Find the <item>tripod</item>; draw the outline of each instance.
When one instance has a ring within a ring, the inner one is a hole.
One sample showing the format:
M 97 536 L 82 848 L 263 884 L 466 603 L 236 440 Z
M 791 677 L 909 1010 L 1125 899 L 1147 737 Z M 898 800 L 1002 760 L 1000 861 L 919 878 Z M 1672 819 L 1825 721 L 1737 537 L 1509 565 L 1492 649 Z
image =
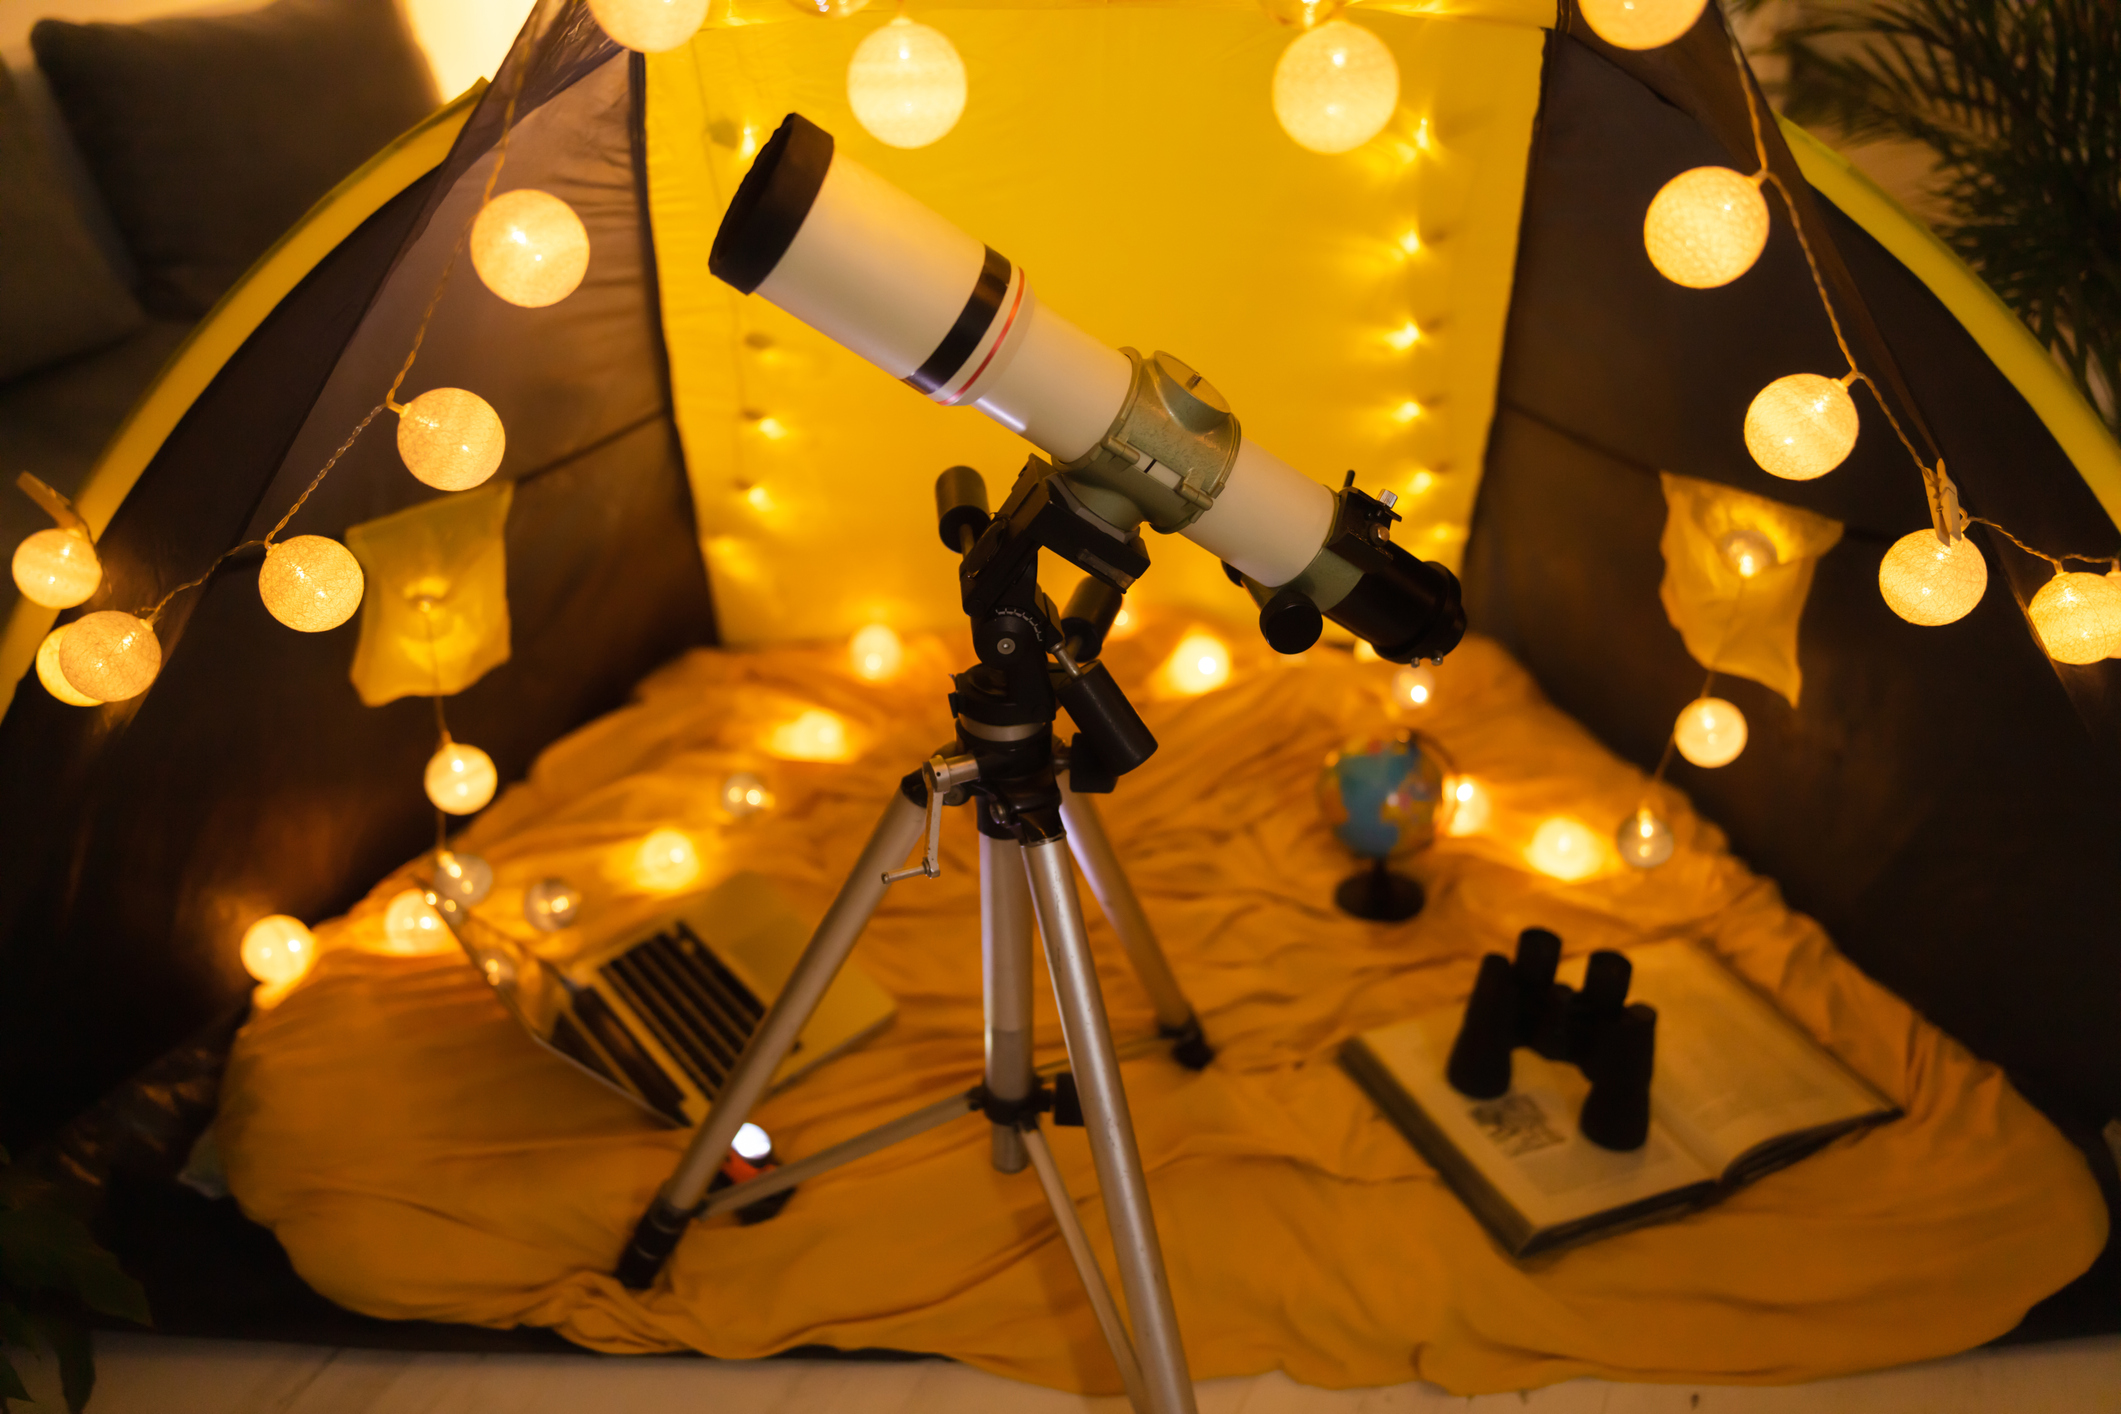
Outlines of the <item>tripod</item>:
M 1199 1070 L 1213 1055 L 1120 866 L 1090 797 L 1148 758 L 1156 743 L 1096 656 L 1128 585 L 1148 564 L 1139 538 L 1088 512 L 1045 463 L 1033 457 L 998 515 L 988 517 L 984 484 L 969 468 L 951 468 L 936 484 L 943 543 L 962 554 L 961 585 L 980 664 L 952 679 L 956 737 L 900 782 L 855 866 L 719 1093 L 687 1151 L 636 1228 L 617 1273 L 634 1289 L 649 1286 L 693 1218 L 752 1204 L 819 1174 L 977 1110 L 992 1124 L 992 1163 L 1005 1174 L 1034 1170 L 1138 1414 L 1193 1414 L 1194 1400 L 1135 1137 L 1070 861 L 1071 850 L 1153 1002 L 1160 1029 L 1180 1063 Z M 977 801 L 986 1054 L 982 1084 L 746 1182 L 709 1192 L 731 1143 L 891 884 L 935 874 L 942 810 Z M 1039 1116 L 1050 1111 L 1055 1123 L 1086 1127 L 1132 1327 L 1121 1317 L 1048 1146 Z M 1033 1070 L 1033 918 L 1043 939 L 1071 1069 L 1049 1086 Z M 1036 587 L 1037 549 L 1058 550 L 1092 572 L 1061 615 Z M 1056 708 L 1064 706 L 1081 731 L 1065 749 L 1054 739 Z M 922 863 L 898 869 L 925 833 Z

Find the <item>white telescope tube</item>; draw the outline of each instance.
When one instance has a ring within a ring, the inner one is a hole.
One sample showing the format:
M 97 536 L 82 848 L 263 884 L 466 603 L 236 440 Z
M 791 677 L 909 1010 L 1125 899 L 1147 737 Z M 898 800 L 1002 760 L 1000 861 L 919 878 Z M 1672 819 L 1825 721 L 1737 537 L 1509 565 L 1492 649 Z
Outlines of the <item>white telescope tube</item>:
M 941 404 L 974 406 L 1060 463 L 1074 462 L 1094 449 L 1113 427 L 1128 395 L 1133 369 L 1127 356 L 1095 340 L 1035 299 L 1021 268 L 837 150 L 828 133 L 791 114 L 755 160 L 717 236 L 710 262 L 712 272 L 745 293 L 756 293 Z M 1261 585 L 1285 585 L 1311 565 L 1334 522 L 1334 493 L 1246 439 L 1212 505 L 1181 532 Z

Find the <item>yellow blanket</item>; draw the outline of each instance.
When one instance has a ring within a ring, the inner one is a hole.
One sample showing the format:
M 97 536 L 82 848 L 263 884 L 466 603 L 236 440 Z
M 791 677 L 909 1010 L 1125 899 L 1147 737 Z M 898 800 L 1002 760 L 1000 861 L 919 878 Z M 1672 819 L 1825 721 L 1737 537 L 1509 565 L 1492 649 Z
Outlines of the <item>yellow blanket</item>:
M 1419 722 L 1481 786 L 1486 825 L 1417 857 L 1429 907 L 1406 926 L 1366 925 L 1335 913 L 1330 890 L 1354 865 L 1323 828 L 1313 783 L 1326 751 L 1385 718 L 1391 667 L 1326 649 L 1279 661 L 1236 633 L 1232 685 L 1192 699 L 1150 690 L 1181 625 L 1154 625 L 1107 653 L 1164 746 L 1104 807 L 1109 829 L 1220 1055 L 1198 1076 L 1153 1051 L 1124 1067 L 1192 1370 L 1200 1378 L 1270 1370 L 1329 1387 L 1427 1379 L 1468 1394 L 1591 1375 L 1640 1380 L 1792 1381 L 1940 1355 L 1993 1338 L 2092 1261 L 2107 1220 L 2085 1162 L 2001 1077 L 1857 971 L 1669 791 L 1679 854 L 1646 875 L 1607 859 L 1592 878 L 1564 883 L 1532 868 L 1525 853 L 1542 821 L 1570 816 L 1605 838 L 1636 800 L 1642 778 L 1554 709 L 1496 645 L 1473 638 L 1446 663 Z M 1055 1388 L 1114 1393 L 1119 1384 L 1033 1179 L 993 1172 L 984 1122 L 970 1117 L 805 1186 L 779 1218 L 747 1229 L 721 1218 L 689 1233 L 659 1290 L 629 1294 L 605 1273 L 684 1142 L 529 1042 L 462 958 L 378 955 L 394 875 L 348 916 L 318 930 L 325 952 L 305 982 L 242 1031 L 227 1072 L 218 1131 L 234 1192 L 319 1291 L 376 1316 L 549 1326 L 602 1351 L 694 1350 L 746 1358 L 805 1343 L 931 1351 Z M 1572 953 L 1675 935 L 1701 938 L 1907 1111 L 1701 1213 L 1524 1265 L 1513 1264 L 1331 1060 L 1345 1035 L 1466 996 L 1478 957 L 1534 923 L 1555 928 Z M 558 874 L 584 889 L 584 926 L 625 927 L 668 906 L 632 879 L 634 853 L 652 828 L 690 833 L 708 885 L 738 868 L 770 874 L 814 916 L 835 890 L 898 777 L 948 736 L 944 676 L 965 648 L 925 641 L 890 686 L 860 683 L 839 651 L 696 652 L 649 678 L 633 703 L 560 742 L 466 836 L 501 878 L 483 912 L 511 927 L 522 886 Z M 981 1062 L 976 864 L 970 819 L 946 820 L 943 878 L 894 887 L 855 956 L 900 1002 L 893 1028 L 770 1101 L 761 1116 L 784 1154 L 799 1156 L 973 1082 Z M 1153 1031 L 1149 1007 L 1085 894 L 1115 1027 L 1123 1039 Z M 788 724 L 817 709 L 843 722 L 850 764 L 787 762 Z M 1058 1130 L 1053 1144 L 1109 1272 L 1111 1260 L 1082 1131 Z M 712 803 L 719 782 L 741 768 L 766 777 L 774 808 L 732 823 Z M 1048 1056 L 1060 1051 L 1049 993 L 1038 1020 Z

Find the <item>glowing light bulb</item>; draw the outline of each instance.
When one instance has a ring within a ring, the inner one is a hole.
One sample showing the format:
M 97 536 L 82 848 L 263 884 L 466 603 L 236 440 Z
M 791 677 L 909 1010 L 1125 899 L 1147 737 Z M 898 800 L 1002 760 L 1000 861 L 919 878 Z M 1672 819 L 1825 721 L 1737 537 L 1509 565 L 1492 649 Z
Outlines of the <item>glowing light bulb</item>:
M 482 857 L 465 852 L 442 850 L 435 854 L 435 892 L 466 908 L 474 907 L 485 899 L 491 891 L 493 880 L 493 869 Z
M 541 932 L 552 933 L 573 925 L 579 917 L 581 897 L 578 891 L 561 878 L 549 878 L 540 881 L 524 891 L 523 908 L 526 921 Z
M 1163 676 L 1170 686 L 1183 695 L 1199 695 L 1221 687 L 1227 683 L 1231 670 L 1229 649 L 1218 637 L 1204 631 L 1194 630 L 1183 637 L 1164 665 Z
M 1754 399 L 1745 417 L 1744 434 L 1748 450 L 1762 469 L 1782 479 L 1807 480 L 1816 478 L 1838 467 L 1854 447 L 1860 422 L 1854 401 L 1841 382 L 1821 375 L 1803 373 L 1784 376 L 1767 385 Z
M 1403 255 L 1410 256 L 1417 254 L 1422 250 L 1423 243 L 1417 230 L 1408 230 L 1400 235 L 1397 244 Z
M 1352 655 L 1357 663 L 1371 663 L 1382 661 L 1380 656 L 1372 643 L 1358 637 L 1353 644 Z
M 497 771 L 489 755 L 477 747 L 451 740 L 445 742 L 430 759 L 425 769 L 424 782 L 427 795 L 436 807 L 448 814 L 465 815 L 478 811 L 492 800 L 497 786 Z
M 384 926 L 388 952 L 408 956 L 430 955 L 447 951 L 457 946 L 453 934 L 422 890 L 415 888 L 401 891 L 392 898 L 385 911 Z
M 1581 881 L 1599 872 L 1605 861 L 1604 842 L 1595 832 L 1577 820 L 1565 817 L 1550 817 L 1540 823 L 1525 851 L 1526 860 L 1539 872 L 1566 882 Z
M 1638 869 L 1652 869 L 1670 859 L 1675 849 L 1675 841 L 1671 827 L 1646 804 L 1622 822 L 1616 834 L 1616 846 L 1622 861 Z
M 101 580 L 100 560 L 91 541 L 84 535 L 57 527 L 36 531 L 19 543 L 12 558 L 12 577 L 23 597 L 42 607 L 61 609 L 80 605 L 93 595 Z
M 538 189 L 520 188 L 496 196 L 483 207 L 473 222 L 468 247 L 475 271 L 486 286 L 501 299 L 521 307 L 534 308 L 551 305 L 573 293 L 585 276 L 590 254 L 587 231 L 579 217 L 564 200 Z
M 1703 697 L 1687 705 L 1678 716 L 1674 731 L 1677 750 L 1689 763 L 1706 768 L 1722 767 L 1742 753 L 1747 740 L 1747 724 L 1740 710 L 1723 698 Z
M 665 828 L 652 832 L 636 850 L 632 877 L 641 887 L 658 892 L 672 892 L 685 888 L 699 877 L 701 869 L 696 848 L 691 838 L 678 830 Z
M 1117 612 L 1106 635 L 1106 642 L 1119 641 L 1133 636 L 1139 629 L 1142 618 L 1133 608 L 1123 605 Z
M 48 634 L 41 642 L 36 657 L 36 672 L 40 682 L 52 696 L 69 705 L 85 707 L 101 705 L 99 700 L 80 691 L 65 678 L 60 662 L 61 645 L 68 630 L 65 625 Z
M 903 649 L 898 635 L 887 625 L 879 623 L 865 626 L 854 634 L 850 644 L 850 658 L 856 675 L 868 682 L 882 682 L 894 677 L 902 667 Z
M 241 964 L 255 980 L 269 986 L 285 986 L 297 980 L 308 970 L 315 957 L 315 941 L 310 929 L 291 916 L 275 914 L 259 918 L 246 929 L 240 947 Z
M 1653 198 L 1644 221 L 1644 243 L 1651 264 L 1667 279 L 1687 288 L 1706 289 L 1726 285 L 1749 271 L 1764 248 L 1769 231 L 1769 210 L 1757 182 L 1729 168 L 1707 166 L 1688 170 L 1669 180 Z
M 1718 550 L 1727 565 L 1743 579 L 1750 579 L 1780 562 L 1773 541 L 1757 529 L 1742 527 L 1725 532 L 1717 541 Z
M 1888 549 L 1878 569 L 1881 595 L 1892 610 L 1908 622 L 1929 627 L 1953 622 L 1968 614 L 1984 595 L 1987 578 L 1986 560 L 1970 539 L 1962 537 L 1949 546 L 1939 543 L 1933 530 L 1925 529 L 1903 536 Z
M 1394 419 L 1404 424 L 1410 423 L 1423 415 L 1425 410 L 1419 402 L 1411 399 L 1400 402 L 1393 410 Z
M 2121 647 L 2121 584 L 2100 575 L 2082 572 L 2061 572 L 2041 587 L 2026 608 L 2043 649 L 2056 661 L 2073 664 L 2088 664 L 2108 657 Z
M 791 721 L 776 726 L 768 736 L 767 751 L 779 759 L 819 762 L 839 762 L 851 759 L 852 753 L 849 733 L 844 722 L 834 714 L 820 709 L 807 709 Z
M 325 536 L 306 535 L 267 545 L 258 580 L 260 596 L 269 612 L 284 625 L 306 633 L 332 630 L 347 621 L 361 604 L 365 578 L 356 557 L 342 544 Z
M 748 772 L 737 772 L 728 777 L 722 784 L 720 798 L 723 808 L 733 817 L 742 818 L 770 808 L 773 799 L 762 780 L 755 774 Z
M 1405 708 L 1419 708 L 1428 705 L 1434 695 L 1436 680 L 1434 670 L 1426 665 L 1416 664 L 1400 668 L 1394 676 L 1391 687 L 1394 702 Z
M 589 10 L 608 36 L 619 45 L 643 53 L 664 52 L 687 44 L 704 23 L 709 0 L 590 0 Z
M 950 40 L 938 30 L 899 16 L 868 35 L 856 48 L 849 65 L 847 83 L 849 101 L 859 122 L 873 137 L 895 148 L 918 148 L 935 142 L 954 128 L 966 105 L 967 85 L 965 66 Z
M 1637 50 L 1656 48 L 1672 42 L 1691 29 L 1705 8 L 1706 0 L 1578 0 L 1578 11 L 1599 37 L 1618 48 Z
M 1345 8 L 1348 0 L 1261 0 L 1262 7 L 1268 15 L 1281 24 L 1307 30 L 1331 20 Z
M 505 450 L 505 432 L 496 411 L 482 399 L 464 389 L 435 388 L 414 399 L 402 412 L 397 437 L 398 450 L 409 471 L 423 483 L 444 491 L 463 491 L 485 483 L 500 466 Z
M 1422 338 L 1419 326 L 1410 320 L 1385 335 L 1385 343 L 1395 351 L 1404 352 L 1409 350 Z
M 1342 20 L 1329 20 L 1292 40 L 1277 63 L 1272 86 L 1273 109 L 1285 132 L 1303 148 L 1326 155 L 1352 151 L 1379 134 L 1399 105 L 1399 70 L 1390 49 L 1369 30 Z
M 1447 786 L 1449 816 L 1444 831 L 1448 836 L 1461 837 L 1478 834 L 1488 826 L 1492 815 L 1491 801 L 1483 787 L 1474 778 L 1461 776 L 1452 779 Z
M 59 650 L 59 665 L 65 679 L 80 693 L 104 703 L 125 700 L 144 692 L 158 674 L 162 657 L 160 644 L 148 622 L 120 611 L 98 611 L 69 624 Z
M 868 0 L 788 0 L 792 7 L 802 13 L 820 18 L 843 18 L 858 12 L 867 6 Z
M 766 1131 L 756 1123 L 746 1122 L 740 1126 L 732 1141 L 732 1148 L 741 1159 L 754 1164 L 764 1161 L 772 1154 L 772 1143 Z

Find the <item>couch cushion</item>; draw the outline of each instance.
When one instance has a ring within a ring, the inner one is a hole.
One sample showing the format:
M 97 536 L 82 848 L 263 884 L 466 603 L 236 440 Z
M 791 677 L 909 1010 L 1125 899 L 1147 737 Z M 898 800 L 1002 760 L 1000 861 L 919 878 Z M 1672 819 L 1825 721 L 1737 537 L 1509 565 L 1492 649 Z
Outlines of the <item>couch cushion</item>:
M 100 252 L 40 142 L 31 119 L 4 65 L 0 65 L 0 249 L 6 253 L 0 264 L 0 383 L 122 338 L 143 323 L 144 313 Z
M 38 22 L 30 38 L 37 61 L 142 272 L 140 299 L 152 314 L 197 318 L 330 187 L 435 106 L 433 79 L 393 0 L 279 0 L 261 10 L 228 16 L 171 18 L 134 24 Z

